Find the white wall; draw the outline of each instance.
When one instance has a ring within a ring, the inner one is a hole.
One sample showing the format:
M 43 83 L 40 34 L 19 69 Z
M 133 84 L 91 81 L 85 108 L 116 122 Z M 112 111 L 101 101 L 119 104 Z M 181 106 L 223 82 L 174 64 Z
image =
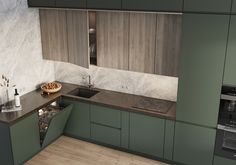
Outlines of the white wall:
M 26 93 L 35 89 L 35 85 L 46 81 L 51 81 L 55 79 L 54 68 L 53 62 L 42 60 L 41 43 L 40 37 L 39 16 L 37 9 L 29 9 L 27 6 L 27 0 L 0 0 L 0 82 L 1 80 L 1 75 L 4 74 L 9 77 L 11 81 L 15 84 L 22 94 Z M 0 86 L 0 98 L 2 98 L 3 92 Z M 13 90 L 11 93 L 13 94 Z

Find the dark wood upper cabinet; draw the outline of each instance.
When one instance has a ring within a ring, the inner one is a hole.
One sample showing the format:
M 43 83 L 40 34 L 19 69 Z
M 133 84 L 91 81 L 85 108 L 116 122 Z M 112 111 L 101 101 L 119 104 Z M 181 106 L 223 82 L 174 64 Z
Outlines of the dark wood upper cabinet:
M 184 3 L 184 9 L 183 7 L 184 12 L 198 12 L 215 13 L 230 13 L 231 5 L 232 0 L 185 0 Z
M 57 0 L 28 0 L 28 6 L 31 7 L 55 7 L 56 1 Z
M 150 11 L 173 11 L 180 12 L 182 11 L 183 1 L 184 0 L 122 0 L 122 9 L 133 10 Z
M 86 0 L 56 0 L 56 7 L 69 8 L 86 8 Z
M 40 18 L 41 34 L 42 46 L 43 58 L 49 60 L 68 62 L 68 49 L 67 36 L 66 15 L 66 11 L 62 10 L 53 10 L 41 9 L 39 13 L 40 14 Z
M 121 9 L 122 5 L 122 0 L 87 0 L 87 8 L 90 9 Z

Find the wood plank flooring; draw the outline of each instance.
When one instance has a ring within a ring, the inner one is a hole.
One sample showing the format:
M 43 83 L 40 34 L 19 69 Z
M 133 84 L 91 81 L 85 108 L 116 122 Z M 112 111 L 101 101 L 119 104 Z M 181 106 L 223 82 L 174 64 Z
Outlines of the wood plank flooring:
M 167 165 L 167 164 L 152 160 L 131 154 L 119 151 L 101 146 L 86 142 L 71 138 L 63 136 L 56 141 L 38 154 L 26 163 L 25 165 Z

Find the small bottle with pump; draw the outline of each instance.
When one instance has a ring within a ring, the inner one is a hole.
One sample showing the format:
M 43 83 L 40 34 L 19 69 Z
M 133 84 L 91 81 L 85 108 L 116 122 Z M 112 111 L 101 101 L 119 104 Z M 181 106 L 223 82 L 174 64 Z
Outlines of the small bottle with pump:
M 16 88 L 15 90 L 14 98 L 15 102 L 15 107 L 20 107 L 21 105 L 20 100 L 20 96 Z

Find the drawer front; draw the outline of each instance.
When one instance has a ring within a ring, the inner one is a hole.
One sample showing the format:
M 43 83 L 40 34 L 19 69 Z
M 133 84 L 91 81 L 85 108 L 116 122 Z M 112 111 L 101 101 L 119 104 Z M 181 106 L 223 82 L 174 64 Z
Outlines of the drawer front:
M 115 146 L 120 147 L 121 131 L 118 129 L 113 128 L 99 125 L 97 124 L 91 123 L 91 139 L 101 143 L 107 144 Z
M 121 0 L 88 0 L 87 3 L 87 8 L 92 9 L 121 9 Z
M 116 128 L 121 128 L 121 111 L 119 110 L 109 108 L 95 105 L 91 105 L 91 120 L 92 122 Z
M 233 160 L 221 157 L 217 156 L 214 156 L 214 164 L 212 165 L 235 165 L 236 164 L 236 160 Z
M 184 3 L 184 11 L 189 12 L 199 12 L 216 13 L 230 13 L 231 5 L 231 0 L 185 0 Z

